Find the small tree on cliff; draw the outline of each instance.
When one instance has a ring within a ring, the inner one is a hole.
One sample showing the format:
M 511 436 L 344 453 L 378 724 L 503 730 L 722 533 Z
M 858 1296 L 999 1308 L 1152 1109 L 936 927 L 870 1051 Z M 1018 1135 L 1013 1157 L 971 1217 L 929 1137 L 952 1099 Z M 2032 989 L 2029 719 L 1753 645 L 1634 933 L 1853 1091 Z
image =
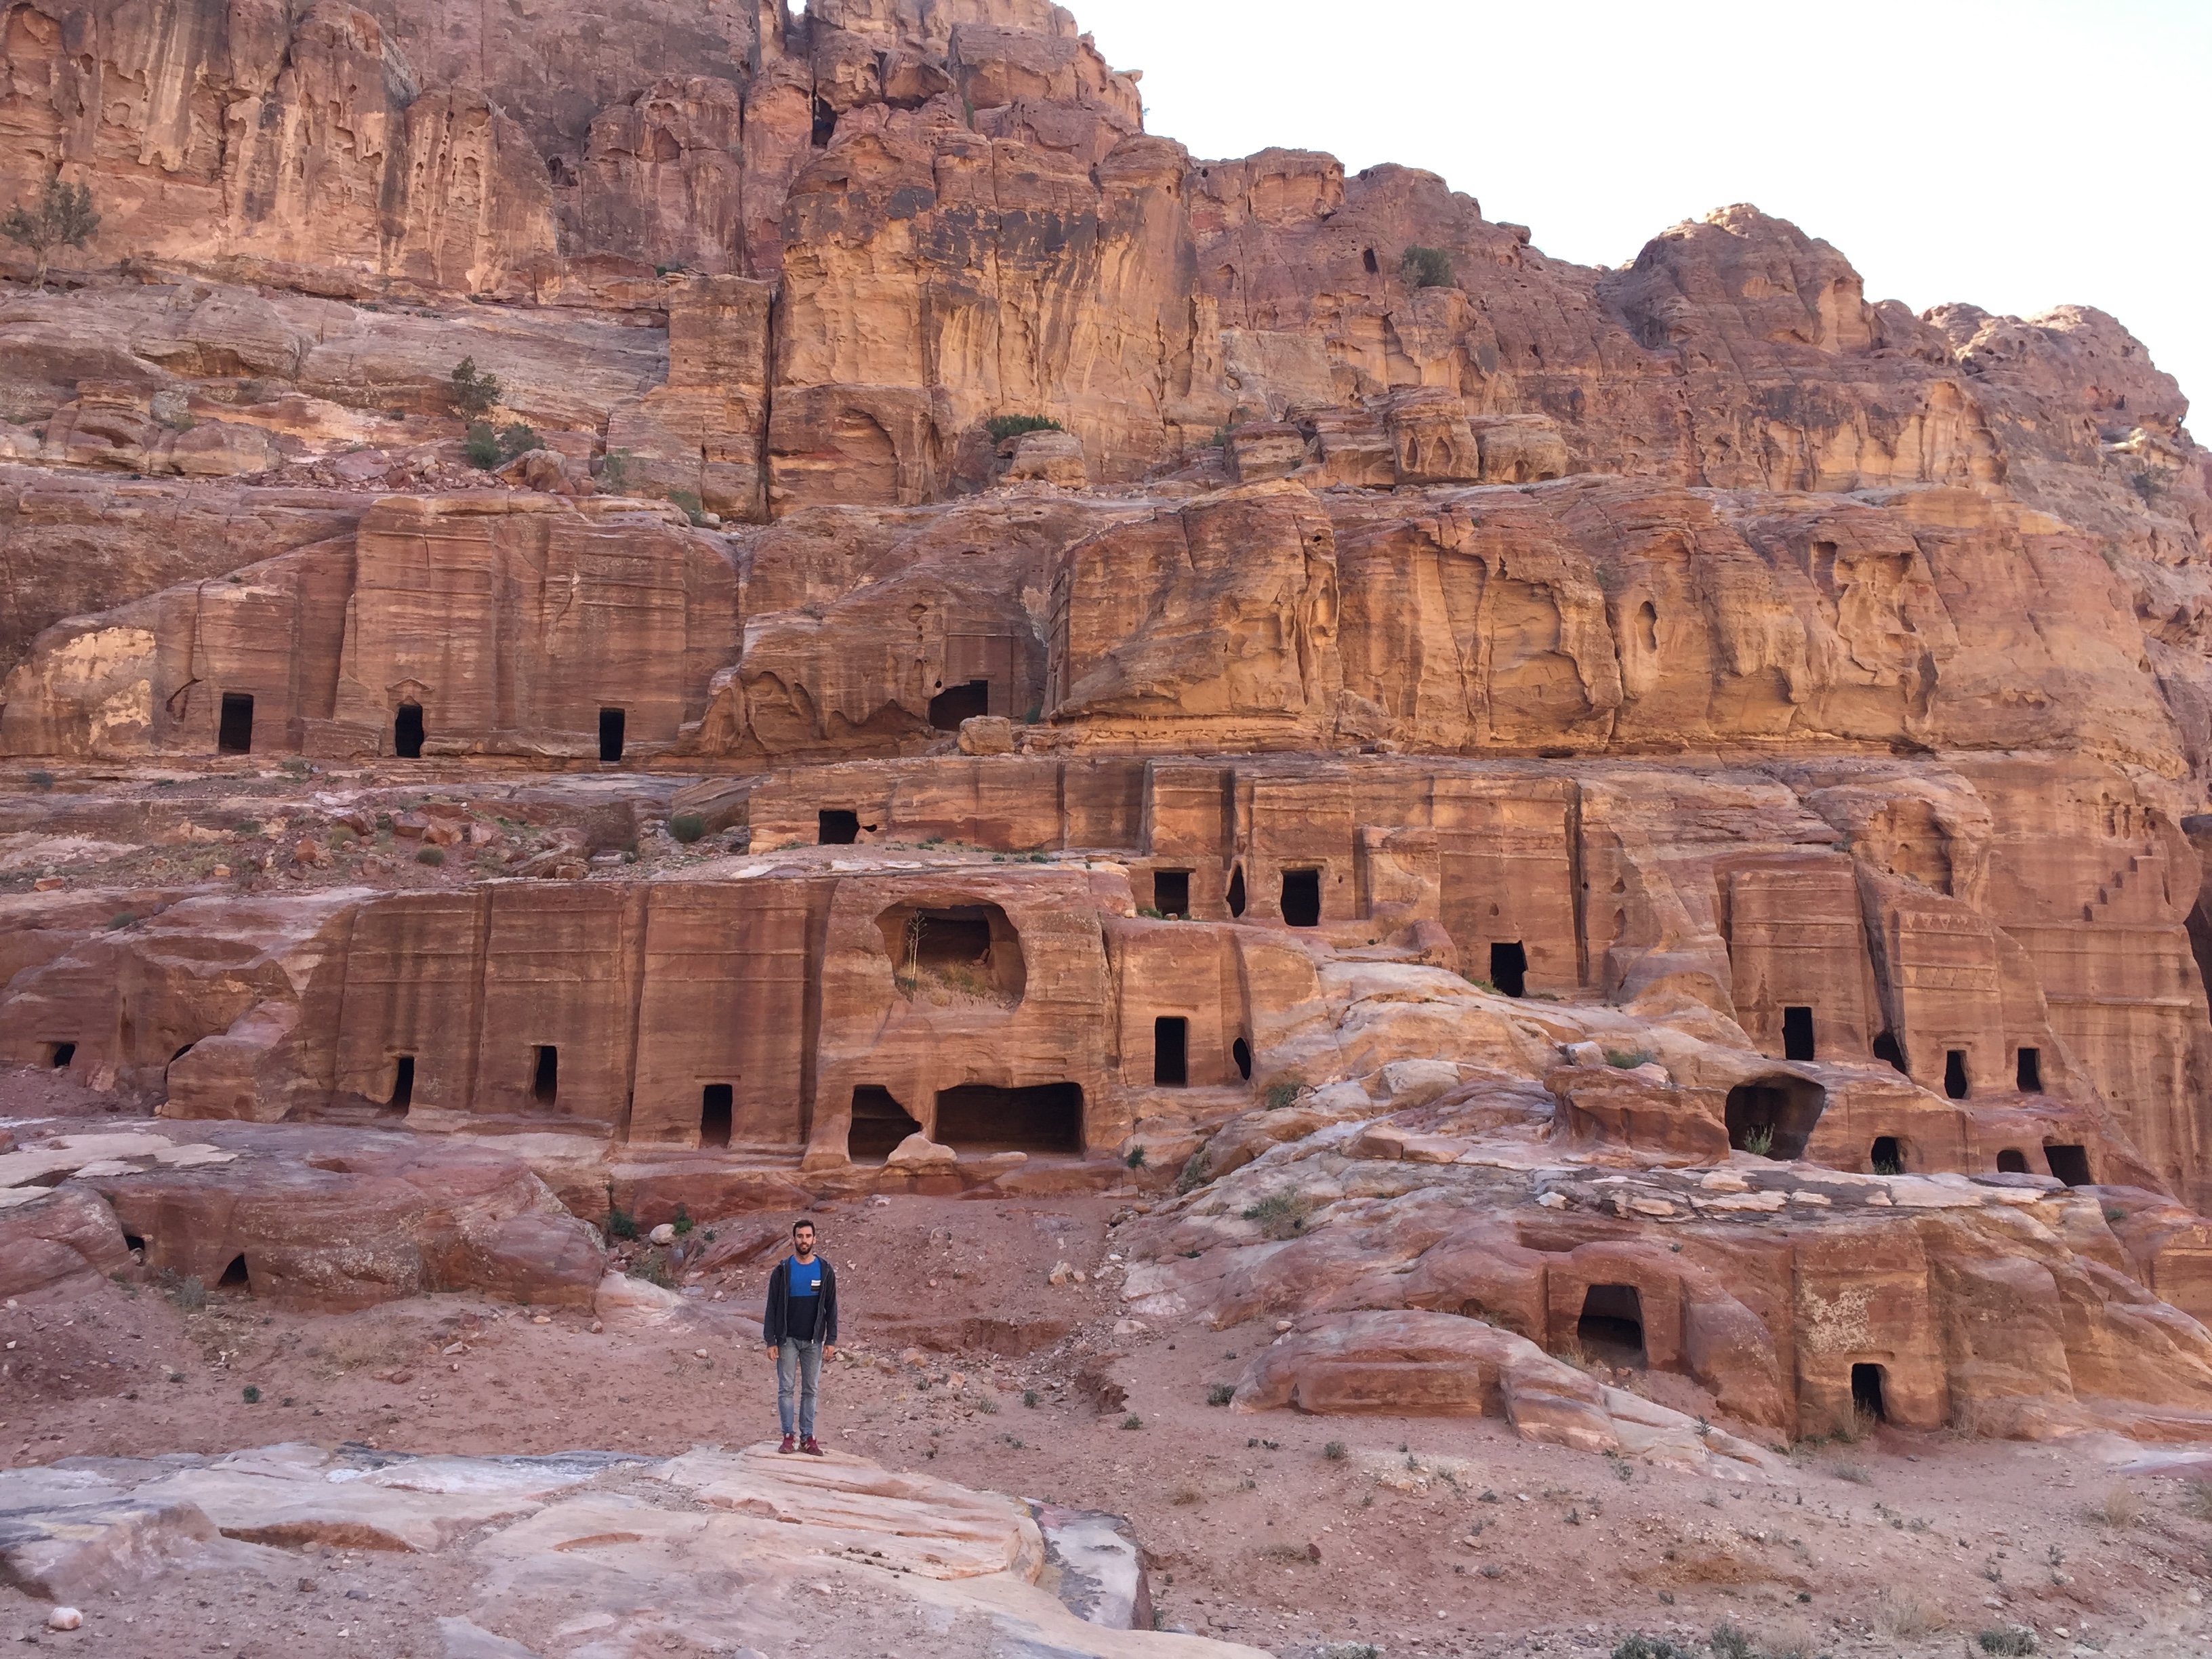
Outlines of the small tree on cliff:
M 1406 248 L 1401 261 L 1401 275 L 1407 286 L 1418 289 L 1456 287 L 1456 278 L 1450 256 L 1443 250 L 1416 245 Z
M 480 420 L 501 400 L 501 385 L 494 375 L 477 370 L 472 357 L 464 357 L 452 372 L 449 380 L 450 392 L 456 407 L 467 419 Z
M 19 202 L 0 221 L 0 234 L 32 250 L 37 263 L 36 286 L 43 291 L 52 251 L 62 246 L 83 247 L 97 230 L 101 217 L 93 208 L 93 197 L 88 185 L 70 186 L 57 175 L 46 180 L 35 208 L 27 209 Z

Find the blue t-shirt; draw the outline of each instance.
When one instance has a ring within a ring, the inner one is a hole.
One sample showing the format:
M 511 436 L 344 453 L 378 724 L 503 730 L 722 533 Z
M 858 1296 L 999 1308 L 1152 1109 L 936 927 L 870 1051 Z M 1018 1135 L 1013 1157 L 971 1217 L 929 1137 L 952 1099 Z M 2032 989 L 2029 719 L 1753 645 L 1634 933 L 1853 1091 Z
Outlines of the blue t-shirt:
M 814 1340 L 818 1328 L 823 1263 L 818 1256 L 803 1264 L 794 1255 L 787 1260 L 787 1334 L 790 1339 L 801 1341 Z

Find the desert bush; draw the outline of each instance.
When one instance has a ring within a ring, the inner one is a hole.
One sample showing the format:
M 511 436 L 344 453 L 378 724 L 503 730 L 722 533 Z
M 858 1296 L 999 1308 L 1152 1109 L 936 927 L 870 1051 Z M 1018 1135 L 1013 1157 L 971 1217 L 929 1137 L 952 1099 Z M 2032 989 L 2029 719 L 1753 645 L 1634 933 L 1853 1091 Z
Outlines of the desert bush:
M 1206 1395 L 1207 1404 L 1212 1407 L 1226 1407 L 1232 1401 L 1236 1392 L 1235 1385 L 1227 1383 L 1216 1383 L 1209 1386 Z
M 2028 1656 L 2035 1653 L 2037 1644 L 2034 1632 L 2021 1627 L 1985 1628 L 1977 1633 L 1977 1644 L 1984 1653 L 1996 1656 Z
M 465 356 L 451 372 L 448 383 L 451 398 L 456 409 L 464 416 L 478 421 L 499 403 L 502 388 L 497 378 L 477 370 L 471 356 Z
M 68 246 L 82 248 L 97 231 L 101 217 L 94 209 L 92 194 L 88 185 L 70 186 L 57 175 L 46 180 L 37 204 L 28 208 L 19 203 L 0 217 L 0 234 L 30 249 L 36 261 L 36 287 L 43 291 L 52 252 L 55 248 Z
M 500 429 L 497 437 L 498 452 L 501 463 L 508 461 L 540 447 L 539 434 L 526 422 L 514 422 Z
M 707 824 L 703 817 L 696 813 L 677 813 L 670 818 L 668 826 L 670 836 L 680 844 L 690 845 L 700 841 L 707 833 Z
M 1340 1440 L 1334 1440 L 1326 1443 L 1322 1455 L 1327 1461 L 1337 1462 L 1345 1461 L 1348 1455 L 1348 1448 L 1346 1443 Z
M 1831 1473 L 1838 1479 L 1854 1484 L 1870 1485 L 1872 1479 L 1870 1473 L 1863 1466 L 1853 1462 L 1839 1462 L 1832 1467 Z
M 1757 1650 L 1748 1635 L 1739 1627 L 1729 1622 L 1724 1621 L 1714 1627 L 1710 1638 L 1710 1644 L 1717 1659 L 1757 1659 Z
M 2142 1500 L 2132 1489 L 2124 1485 L 2116 1484 L 2108 1489 L 2089 1510 L 2093 1520 L 2116 1530 L 2125 1530 L 2136 1525 L 2142 1516 Z
M 1041 1397 L 1036 1389 L 1024 1389 L 1022 1398 L 1022 1403 L 1025 1408 L 1035 1409 L 1041 1405 Z
M 607 1216 L 605 1226 L 608 1239 L 634 1240 L 639 1236 L 635 1217 L 619 1206 L 615 1199 L 613 1188 L 611 1183 L 607 1188 Z
M 431 867 L 442 866 L 447 859 L 444 848 L 434 846 L 425 846 L 418 850 L 415 856 L 416 863 Z
M 1146 1152 L 1145 1147 L 1139 1146 L 1133 1148 L 1126 1157 L 1125 1166 L 1133 1170 L 1142 1169 L 1146 1166 Z
M 634 482 L 637 459 L 633 451 L 626 447 L 618 447 L 606 452 L 602 460 L 600 480 L 611 493 L 620 495 L 628 494 Z
M 1258 1222 L 1264 1237 L 1279 1243 L 1302 1235 L 1313 1206 L 1311 1201 L 1299 1195 L 1277 1192 L 1245 1208 L 1242 1218 Z
M 695 493 L 688 490 L 676 489 L 668 492 L 667 499 L 684 513 L 688 520 L 696 527 L 705 526 L 706 517 L 701 498 Z
M 1444 250 L 1416 245 L 1407 247 L 1401 259 L 1401 274 L 1407 285 L 1417 289 L 1447 288 L 1458 286 L 1451 257 Z
M 1133 1412 L 1126 1416 L 1119 1426 L 1125 1431 L 1140 1431 L 1144 1425 L 1141 1417 Z
M 1206 1182 L 1211 1178 L 1211 1157 L 1209 1149 L 1202 1146 L 1187 1162 L 1177 1180 L 1177 1192 L 1187 1194 Z
M 490 470 L 500 464 L 501 459 L 497 434 L 491 422 L 478 420 L 470 424 L 464 444 L 464 454 L 470 465 L 480 470 Z
M 43 792 L 52 791 L 55 783 L 54 775 L 46 769 L 33 769 L 27 774 L 27 780 L 33 787 Z
M 688 1235 L 695 1229 L 696 1224 L 688 1212 L 688 1206 L 679 1202 L 671 1223 L 672 1228 L 676 1236 L 680 1238 Z
M 1668 1639 L 1635 1633 L 1624 1639 L 1613 1650 L 1613 1659 L 1693 1659 L 1690 1651 L 1678 1646 Z
M 1744 1150 L 1759 1157 L 1771 1157 L 1775 1133 L 1770 1126 L 1760 1126 L 1747 1130 Z
M 241 1390 L 241 1396 L 243 1402 L 250 1405 L 258 1403 L 263 1396 L 258 1386 L 246 1385 Z
M 1266 1106 L 1271 1110 L 1288 1109 L 1305 1095 L 1311 1092 L 1311 1087 L 1303 1078 L 1293 1074 L 1279 1078 L 1269 1084 L 1263 1097 Z
M 994 442 L 1002 442 L 1010 438 L 1033 432 L 1065 430 L 1061 424 L 1054 418 L 1033 415 L 1003 415 L 989 418 L 986 422 L 986 428 Z
M 131 927 L 138 919 L 133 912 L 126 910 L 118 913 L 110 918 L 106 925 L 111 932 Z
M 1948 1622 L 1939 1605 L 1911 1588 L 1893 1586 L 1883 1591 L 1877 1601 L 1875 1621 L 1885 1635 L 1901 1640 L 1917 1639 L 1947 1628 Z
M 182 1277 L 167 1269 L 157 1270 L 155 1279 L 162 1294 L 175 1306 L 184 1311 L 197 1311 L 205 1307 L 209 1297 L 204 1283 L 198 1276 Z
M 1656 1057 L 1649 1048 L 1639 1048 L 1633 1049 L 1607 1048 L 1605 1056 L 1607 1065 L 1616 1069 L 1632 1070 L 1652 1062 Z

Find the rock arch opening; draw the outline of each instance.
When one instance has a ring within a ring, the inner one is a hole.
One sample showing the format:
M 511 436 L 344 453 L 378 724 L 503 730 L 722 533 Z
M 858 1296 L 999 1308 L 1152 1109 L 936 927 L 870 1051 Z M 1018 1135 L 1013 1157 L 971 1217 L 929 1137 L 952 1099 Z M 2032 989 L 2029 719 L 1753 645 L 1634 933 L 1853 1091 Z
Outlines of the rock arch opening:
M 1189 895 L 1191 872 L 1188 871 L 1156 870 L 1152 874 L 1153 907 L 1164 917 L 1188 917 L 1190 906 Z
M 1886 1367 L 1875 1363 L 1855 1363 L 1851 1370 L 1851 1389 L 1854 1409 L 1856 1414 L 1881 1423 L 1887 1420 L 1886 1400 Z
M 558 1103 L 558 1047 L 542 1044 L 535 1048 L 531 1095 L 537 1104 L 550 1108 Z
M 1875 1038 L 1873 1045 L 1874 1058 L 1886 1062 L 1901 1074 L 1909 1075 L 1909 1068 L 1902 1045 L 1893 1031 L 1884 1030 Z
M 240 1254 L 234 1258 L 225 1268 L 218 1281 L 217 1288 L 251 1291 L 251 1278 L 246 1255 Z
M 1996 1166 L 1998 1173 L 2025 1174 L 2030 1173 L 2026 1153 L 2021 1149 L 2008 1148 L 2000 1151 L 1997 1156 Z
M 1525 948 L 1522 941 L 1492 943 L 1489 948 L 1490 981 L 1503 994 L 1517 999 L 1525 996 L 1528 961 Z
M 1249 1082 L 1251 1079 L 1253 1068 L 1253 1056 L 1250 1046 L 1247 1039 L 1240 1036 L 1233 1042 L 1231 1048 L 1231 1059 L 1243 1079 Z
M 2051 1175 L 2070 1187 L 2083 1187 L 2096 1184 L 2085 1147 L 2079 1145 L 2046 1145 L 2044 1150 L 2047 1165 Z
M 957 732 L 965 720 L 988 715 L 989 682 L 986 679 L 976 679 L 944 689 L 933 696 L 929 705 L 928 716 L 932 727 L 941 732 Z
M 908 1138 L 921 1131 L 920 1124 L 886 1088 L 878 1085 L 862 1085 L 854 1090 L 847 1156 L 854 1163 L 882 1163 Z
M 1818 1057 L 1813 1010 L 1810 1006 L 1792 1006 L 1784 1007 L 1783 1026 L 1784 1058 L 1793 1062 L 1811 1061 Z
M 878 923 L 898 991 L 906 997 L 950 1005 L 963 1000 L 987 1000 L 1010 1006 L 1019 1002 L 1025 990 L 1026 969 L 1018 933 L 1002 908 L 994 904 L 929 906 L 898 905 L 880 914 Z
M 848 809 L 823 809 L 817 812 L 817 843 L 823 845 L 850 845 L 857 843 L 860 827 L 857 812 Z
M 1639 1291 L 1631 1285 L 1591 1285 L 1587 1290 L 1577 1328 L 1577 1339 L 1591 1358 L 1609 1364 L 1642 1366 L 1648 1362 Z
M 1312 928 L 1319 927 L 1322 917 L 1321 872 L 1317 869 L 1284 870 L 1281 879 L 1281 909 L 1284 921 L 1293 928 Z
M 1188 1020 L 1183 1017 L 1158 1017 L 1154 1021 L 1153 1080 L 1156 1086 L 1185 1087 L 1188 1081 Z
M 1869 1165 L 1874 1174 L 1887 1176 L 1900 1175 L 1906 1172 L 1906 1163 L 1901 1142 L 1897 1137 L 1881 1136 L 1874 1139 L 1869 1154 Z
M 2039 1048 L 2024 1046 L 2016 1052 L 2016 1087 L 2021 1092 L 2039 1093 L 2043 1091 Z
M 1944 1089 L 1947 1097 L 1956 1101 L 1967 1098 L 1970 1091 L 1966 1050 L 1952 1049 L 1946 1052 Z
M 404 1110 L 410 1106 L 415 1085 L 416 1056 L 401 1054 L 395 1059 L 393 1085 L 386 1103 L 391 1108 Z
M 66 1069 L 73 1061 L 77 1045 L 73 1042 L 57 1042 L 46 1045 L 46 1063 L 51 1069 Z
M 1232 918 L 1241 918 L 1245 913 L 1247 907 L 1247 894 L 1243 868 L 1241 864 L 1233 869 L 1225 895 L 1226 906 Z
M 225 692 L 221 698 L 217 747 L 220 753 L 242 754 L 252 752 L 254 710 L 254 697 L 249 694 Z
M 935 1139 L 957 1150 L 985 1153 L 1008 1151 L 1076 1155 L 1084 1150 L 1084 1095 L 1080 1085 L 1071 1082 L 1021 1088 L 968 1084 L 938 1093 Z
M 410 702 L 401 703 L 395 713 L 393 728 L 393 752 L 397 757 L 413 759 L 421 757 L 425 739 L 424 713 L 420 704 Z
M 1826 1091 L 1819 1085 L 1802 1078 L 1778 1074 L 1750 1080 L 1729 1091 L 1724 1113 L 1731 1147 L 1780 1160 L 1800 1158 L 1826 1105 Z
M 623 758 L 626 731 L 626 711 L 620 708 L 601 708 L 598 714 L 599 743 L 599 758 L 602 763 L 619 763 Z

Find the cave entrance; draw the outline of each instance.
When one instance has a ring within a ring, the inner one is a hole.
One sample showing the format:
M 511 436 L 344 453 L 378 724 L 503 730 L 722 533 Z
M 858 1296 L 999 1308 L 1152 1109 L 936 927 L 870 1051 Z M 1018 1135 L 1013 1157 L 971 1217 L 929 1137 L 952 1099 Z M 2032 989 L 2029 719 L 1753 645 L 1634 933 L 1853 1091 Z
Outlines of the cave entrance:
M 1786 1060 L 1792 1061 L 1809 1061 L 1817 1058 L 1813 1009 L 1809 1006 L 1786 1006 L 1784 1012 L 1783 1032 Z
M 1156 870 L 1152 875 L 1153 908 L 1165 917 L 1188 917 L 1189 911 L 1189 890 L 1191 872 L 1188 871 Z
M 620 708 L 600 708 L 598 716 L 599 742 L 599 758 L 602 763 L 619 763 L 623 756 L 626 730 L 626 711 Z
M 2040 1068 L 2039 1048 L 2023 1047 L 2018 1050 L 2016 1062 L 2016 1087 L 2021 1092 L 2043 1092 Z
M 1161 1017 L 1155 1019 L 1153 1082 L 1157 1086 L 1186 1086 L 1188 1077 L 1187 1054 L 1188 1020 L 1182 1017 Z
M 844 809 L 823 809 L 817 813 L 817 841 L 820 845 L 850 845 L 857 843 L 860 829 L 859 815 L 854 811 Z
M 1902 1047 L 1893 1031 L 1885 1030 L 1876 1036 L 1873 1044 L 1874 1057 L 1887 1063 L 1899 1073 L 1909 1075 L 1909 1069 Z
M 1526 988 L 1527 954 L 1522 942 L 1492 943 L 1489 950 L 1491 982 L 1504 994 L 1516 999 L 1524 996 Z
M 2044 1150 L 2050 1173 L 2069 1187 L 2083 1187 L 2095 1184 L 2085 1147 L 2079 1145 L 2046 1145 Z
M 254 699 L 252 695 L 227 692 L 222 695 L 218 732 L 218 752 L 244 754 L 251 751 L 253 728 Z
M 402 703 L 396 711 L 393 726 L 394 754 L 397 757 L 413 759 L 421 757 L 425 738 L 424 714 L 420 704 L 410 702 Z
M 47 1064 L 51 1069 L 64 1069 L 71 1065 L 76 1048 L 75 1042 L 58 1042 L 47 1045 Z
M 1647 1359 L 1639 1292 L 1635 1286 L 1624 1285 L 1594 1285 L 1588 1287 L 1577 1328 L 1577 1339 L 1590 1357 L 1613 1365 L 1644 1366 Z
M 986 1152 L 1007 1151 L 1073 1154 L 1083 1152 L 1084 1096 L 1080 1086 L 1070 1082 L 1016 1089 L 969 1084 L 938 1093 L 936 1140 L 960 1150 Z
M 1869 1156 L 1870 1168 L 1875 1174 L 1885 1176 L 1902 1175 L 1906 1172 L 1905 1156 L 1899 1138 L 1881 1135 L 1874 1140 Z
M 1018 1004 L 1025 990 L 1025 966 L 1018 933 L 1000 905 L 968 905 L 922 908 L 896 907 L 878 918 L 885 951 L 891 960 L 896 988 L 908 998 L 925 992 Z
M 1825 1106 L 1825 1090 L 1806 1079 L 1784 1074 L 1754 1079 L 1731 1089 L 1726 1099 L 1725 1116 L 1731 1147 L 1778 1160 L 1790 1160 L 1800 1158 Z
M 1966 1066 L 1966 1050 L 1947 1050 L 1944 1079 L 1944 1089 L 1947 1096 L 1955 1101 L 1968 1098 L 1969 1085 Z
M 1227 908 L 1233 918 L 1242 918 L 1247 908 L 1247 896 L 1243 872 L 1240 864 L 1234 868 L 1225 895 Z
M 251 1286 L 250 1276 L 246 1257 L 241 1254 L 234 1257 L 225 1268 L 218 1281 L 217 1288 L 245 1291 L 250 1293 Z
M 885 1088 L 878 1085 L 862 1085 L 854 1090 L 848 1152 L 848 1158 L 854 1163 L 884 1161 L 908 1138 L 921 1132 L 921 1126 Z
M 1285 870 L 1281 876 L 1281 909 L 1284 921 L 1291 927 L 1310 928 L 1319 927 L 1322 915 L 1321 872 L 1316 869 Z
M 1851 1368 L 1851 1389 L 1854 1409 L 1858 1415 L 1880 1422 L 1887 1422 L 1885 1367 L 1878 1364 L 1856 1363 Z
M 699 1144 L 702 1148 L 726 1148 L 730 1144 L 732 1127 L 734 1097 L 733 1085 L 714 1084 L 702 1087 Z
M 532 1094 L 534 1101 L 540 1105 L 550 1107 L 558 1103 L 558 1066 L 557 1047 L 542 1044 L 535 1048 Z
M 2021 1149 L 2002 1149 L 1997 1155 L 1996 1167 L 1999 1173 L 2027 1174 L 2030 1172 L 2026 1154 Z
M 404 1110 L 410 1106 L 415 1082 L 416 1057 L 410 1054 L 397 1056 L 395 1060 L 393 1085 L 386 1103 L 391 1108 Z
M 965 720 L 988 715 L 989 681 L 977 678 L 958 685 L 946 687 L 932 699 L 927 711 L 931 726 L 939 731 L 957 732 Z
M 1232 1043 L 1231 1058 L 1243 1080 L 1249 1081 L 1253 1068 L 1253 1054 L 1249 1042 L 1240 1035 Z

